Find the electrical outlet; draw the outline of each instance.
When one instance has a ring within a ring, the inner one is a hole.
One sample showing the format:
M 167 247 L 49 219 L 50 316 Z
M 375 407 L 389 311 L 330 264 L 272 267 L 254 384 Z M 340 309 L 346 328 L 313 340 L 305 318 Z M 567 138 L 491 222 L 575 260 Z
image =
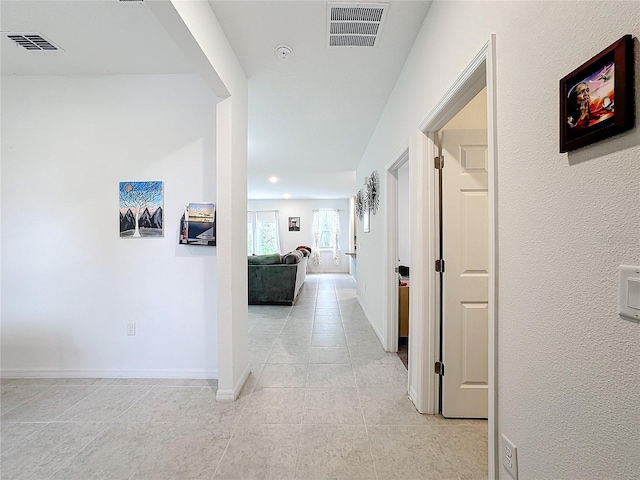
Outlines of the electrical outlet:
M 514 444 L 502 433 L 502 451 L 501 455 L 502 459 L 502 463 L 504 467 L 509 473 L 513 478 L 517 480 L 518 476 L 517 459 L 517 450 Z
M 130 336 L 135 336 L 136 332 L 136 325 L 134 322 L 131 322 L 127 323 L 127 335 Z

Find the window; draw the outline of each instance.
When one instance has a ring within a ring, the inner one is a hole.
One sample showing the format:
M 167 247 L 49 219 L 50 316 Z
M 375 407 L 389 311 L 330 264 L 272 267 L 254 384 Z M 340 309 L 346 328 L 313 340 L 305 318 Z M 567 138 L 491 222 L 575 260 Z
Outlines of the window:
M 316 230 L 318 233 L 318 249 L 333 249 L 335 245 L 336 239 L 334 232 L 334 226 L 336 222 L 336 210 L 317 210 Z
M 333 250 L 333 260 L 335 265 L 340 265 L 340 250 L 339 243 L 340 225 L 339 210 L 321 209 L 313 210 L 313 235 L 314 239 L 311 258 L 314 265 L 319 265 L 323 262 L 320 253 L 321 250 Z
M 247 212 L 247 255 L 253 254 L 258 255 L 276 253 L 280 253 L 280 249 L 278 223 L 278 211 L 251 211 Z

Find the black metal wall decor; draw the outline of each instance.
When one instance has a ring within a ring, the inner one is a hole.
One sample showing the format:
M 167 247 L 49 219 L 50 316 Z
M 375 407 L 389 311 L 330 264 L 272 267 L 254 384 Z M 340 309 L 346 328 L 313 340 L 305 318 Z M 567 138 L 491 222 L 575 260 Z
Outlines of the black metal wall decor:
M 362 189 L 360 190 L 359 190 L 355 196 L 355 213 L 358 219 L 362 221 L 364 217 L 365 204 Z
M 377 212 L 379 205 L 379 179 L 378 174 L 375 169 L 370 175 L 367 180 L 366 185 L 366 191 L 367 203 L 370 210 L 373 215 Z

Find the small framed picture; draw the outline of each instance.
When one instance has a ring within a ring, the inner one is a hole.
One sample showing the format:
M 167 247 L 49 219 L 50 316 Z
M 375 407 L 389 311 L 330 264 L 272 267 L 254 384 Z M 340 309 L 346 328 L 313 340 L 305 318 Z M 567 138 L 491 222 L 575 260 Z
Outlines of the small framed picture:
M 289 231 L 300 231 L 300 217 L 289 217 L 288 222 L 289 227 Z
M 634 70 L 633 39 L 631 35 L 626 35 L 589 60 L 581 66 L 560 80 L 560 152 L 567 152 L 593 143 L 633 128 L 635 120 L 634 115 Z

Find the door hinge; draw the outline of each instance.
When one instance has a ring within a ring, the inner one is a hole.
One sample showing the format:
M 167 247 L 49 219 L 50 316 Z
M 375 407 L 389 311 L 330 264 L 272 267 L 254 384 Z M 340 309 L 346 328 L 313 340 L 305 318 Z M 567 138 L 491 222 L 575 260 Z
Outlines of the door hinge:
M 441 376 L 444 376 L 444 364 L 441 362 L 435 362 L 434 369 L 434 373 Z
M 445 271 L 445 263 L 444 259 L 439 259 L 435 261 L 435 271 L 440 273 L 444 273 Z
M 444 167 L 444 156 L 438 156 L 434 158 L 434 165 L 435 169 L 443 169 Z

